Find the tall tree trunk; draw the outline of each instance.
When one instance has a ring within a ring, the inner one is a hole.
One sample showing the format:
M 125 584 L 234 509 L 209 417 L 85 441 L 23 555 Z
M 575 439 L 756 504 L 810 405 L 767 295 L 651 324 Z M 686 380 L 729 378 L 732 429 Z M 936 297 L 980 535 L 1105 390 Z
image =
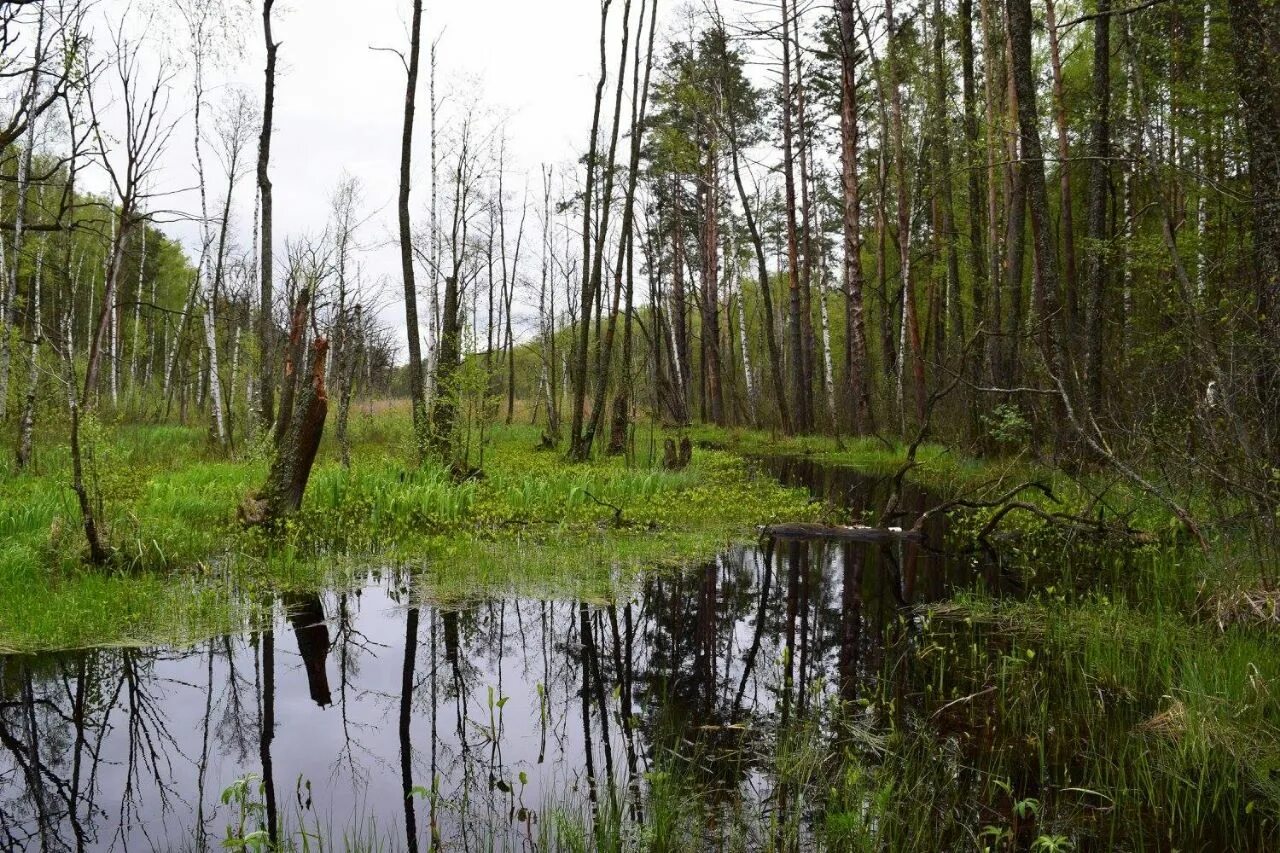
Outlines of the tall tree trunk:
M 725 424 L 724 397 L 722 384 L 720 351 L 721 337 L 719 310 L 719 173 L 717 147 L 712 143 L 707 154 L 704 193 L 704 225 L 702 237 L 703 258 L 701 268 L 703 280 L 702 319 L 702 337 L 704 353 L 704 378 L 710 409 L 710 420 L 719 426 Z
M 992 0 L 981 0 L 980 7 L 983 31 L 984 71 L 983 77 L 986 125 L 985 151 L 986 157 L 986 217 L 988 254 L 987 259 L 987 303 L 989 311 L 982 315 L 987 325 L 985 359 L 987 372 L 994 385 L 1005 381 L 1004 360 L 1006 345 L 1003 335 L 1003 273 L 1007 246 L 1001 244 L 999 213 L 1000 209 L 997 184 L 998 118 L 1002 113 L 997 104 L 998 95 L 1001 89 L 997 82 L 1004 76 L 997 72 L 997 58 L 995 46 L 996 26 Z M 1008 175 L 1007 169 L 1001 174 Z
M 593 118 L 588 150 L 583 194 L 583 207 L 581 279 L 580 318 L 572 361 L 572 375 L 573 387 L 569 457 L 573 459 L 586 459 L 582 449 L 582 436 L 585 414 L 588 373 L 587 363 L 593 301 L 600 282 L 593 274 L 592 243 L 593 222 L 591 214 L 595 188 L 596 164 L 602 103 L 608 68 L 607 51 L 608 15 L 612 0 L 603 0 L 601 7 L 601 25 L 599 37 L 599 73 L 594 97 Z M 601 194 L 602 206 L 607 206 L 612 186 L 612 155 L 605 176 L 608 192 Z M 597 252 L 602 252 L 606 229 L 600 224 Z M 614 124 L 616 129 L 619 111 L 615 109 Z M 619 78 L 617 91 L 620 97 L 622 82 Z M 604 222 L 603 210 L 599 219 Z
M 275 0 L 263 0 L 263 27 L 266 56 L 262 121 L 259 143 L 257 170 L 257 182 L 261 215 L 261 256 L 259 264 L 260 286 L 258 328 L 258 342 L 260 362 L 258 401 L 260 424 L 264 432 L 270 429 L 274 419 L 273 314 L 273 213 L 272 186 L 269 174 L 269 166 L 273 126 L 275 78 L 278 44 L 273 40 L 271 16 Z
M 420 330 L 419 330 L 410 209 L 412 147 L 421 39 L 422 0 L 413 0 L 409 50 L 401 142 L 398 206 L 399 239 L 409 363 L 408 374 L 415 441 L 420 449 L 426 431 L 425 387 L 423 383 Z
M 1272 465 L 1280 458 L 1280 432 L 1275 425 L 1280 422 L 1280 57 L 1276 56 L 1280 39 L 1280 5 L 1262 0 L 1227 0 L 1233 42 L 1231 48 L 1236 71 L 1249 152 L 1249 173 L 1252 197 L 1252 247 L 1256 293 L 1256 307 L 1263 345 L 1258 372 L 1260 397 L 1263 401 Z
M 1090 300 L 1085 348 L 1087 390 L 1090 407 L 1096 411 L 1102 401 L 1103 387 L 1102 369 L 1103 335 L 1103 318 L 1109 273 L 1105 247 L 1107 232 L 1111 145 L 1110 136 L 1110 0 L 1098 0 L 1094 31 L 1092 83 L 1092 125 L 1090 131 L 1090 164 L 1086 218 L 1086 226 L 1089 246 L 1086 258 L 1086 294 Z
M 1212 120 L 1211 111 L 1205 107 L 1211 75 L 1210 69 L 1212 18 L 1212 0 L 1205 0 L 1203 7 L 1202 26 L 1202 49 L 1200 67 L 1200 131 L 1202 135 L 1197 146 L 1197 169 L 1202 176 L 1208 176 L 1212 135 Z M 1204 296 L 1207 267 L 1206 239 L 1208 215 L 1208 193 L 1205 185 L 1206 179 L 1202 178 L 1197 194 L 1196 235 L 1197 254 L 1196 273 L 1196 293 L 1199 298 Z
M 795 392 L 795 428 L 802 433 L 809 432 L 814 427 L 804 368 L 806 361 L 803 314 L 802 287 L 797 227 L 794 155 L 793 109 L 790 24 L 793 7 L 789 0 L 781 0 L 783 24 L 782 41 L 782 108 L 783 154 L 787 251 L 790 301 L 791 385 Z
M 636 172 L 633 168 L 629 176 L 612 291 L 613 295 L 606 329 L 602 335 L 599 331 L 600 319 L 597 318 L 597 360 L 592 409 L 584 431 L 571 437 L 576 446 L 571 449 L 570 457 L 575 461 L 586 461 L 590 456 L 595 436 L 603 424 L 603 415 L 607 405 L 607 389 L 622 288 L 623 260 L 631 229 Z M 631 0 L 625 0 L 623 7 L 621 46 L 610 141 L 602 192 L 599 202 L 600 215 L 592 265 L 593 290 L 599 299 L 598 310 L 603 310 L 603 260 L 608 234 L 609 215 L 611 211 L 617 142 L 620 131 L 625 72 L 630 43 L 630 20 Z M 585 391 L 586 365 L 584 361 L 581 365 Z M 633 150 L 638 143 L 636 132 L 633 136 Z
M 903 308 L 899 350 L 910 350 L 914 389 L 916 421 L 922 425 L 925 417 L 925 371 L 915 294 L 911 278 L 912 222 L 909 188 L 910 177 L 905 153 L 898 37 L 898 30 L 892 0 L 885 0 L 885 15 L 887 28 L 891 106 L 892 135 L 897 187 L 899 267 Z M 903 381 L 906 359 L 904 352 L 898 371 L 899 398 L 905 412 Z
M 12 330 L 17 323 L 16 303 L 18 277 L 22 262 L 25 223 L 27 212 L 35 145 L 36 118 L 33 114 L 28 119 L 17 168 L 17 195 L 14 213 L 14 237 L 11 267 L 0 286 L 4 288 L 3 297 L 0 301 L 0 421 L 7 420 L 12 351 Z M 45 10 L 41 3 L 38 18 L 35 47 L 26 97 L 33 106 L 38 100 L 41 88 L 40 71 L 44 58 Z M 0 248 L 0 273 L 4 273 L 3 252 Z
M 730 150 L 733 175 L 743 210 L 749 237 L 752 243 L 756 259 L 758 287 L 762 304 L 762 321 L 771 380 L 778 408 L 780 425 L 785 433 L 790 433 L 793 427 L 787 402 L 782 357 L 776 340 L 772 288 L 769 276 L 761 231 L 742 179 L 736 135 L 736 127 L 731 131 Z M 745 314 L 745 299 L 742 307 Z
M 751 358 L 746 319 L 746 304 L 745 295 L 740 286 L 738 304 L 738 320 L 739 346 L 742 356 L 745 389 L 747 398 L 749 422 L 752 426 L 759 426 L 759 413 L 758 396 Z
M 861 204 L 858 168 L 857 50 L 853 13 L 853 0 L 838 0 L 837 7 L 841 53 L 841 175 L 842 179 L 844 276 L 846 333 L 845 338 L 845 381 L 851 412 L 851 425 L 854 432 L 860 434 L 873 428 L 871 416 L 868 359 L 863 297 L 864 281 L 861 263 Z
M 1040 345 L 1042 357 L 1055 373 L 1060 376 L 1058 351 L 1061 343 L 1057 336 L 1058 314 L 1057 296 L 1058 288 L 1057 270 L 1050 239 L 1050 217 L 1043 154 L 1038 126 L 1038 112 L 1031 58 L 1031 40 L 1032 18 L 1029 0 L 1006 0 L 1011 47 L 1011 70 L 1016 97 L 1020 139 L 1021 168 L 1025 173 L 1028 211 L 1032 221 L 1035 244 L 1034 260 L 1039 280 L 1036 310 L 1037 321 L 1040 325 Z
M 678 186 L 674 186 L 672 212 L 674 218 L 673 229 L 673 281 L 671 297 L 672 304 L 671 313 L 673 320 L 671 334 L 675 341 L 675 376 L 679 395 L 678 400 L 680 407 L 678 423 L 688 423 L 691 403 L 689 388 L 692 380 L 685 278 L 686 259 L 682 225 L 682 212 L 679 205 Z
M 803 344 L 802 387 L 810 419 L 809 430 L 815 429 L 817 416 L 814 398 L 816 349 L 817 341 L 813 327 L 813 275 L 816 252 L 813 230 L 814 211 L 813 206 L 815 193 L 811 193 L 811 172 L 809 162 L 810 134 L 807 120 L 801 44 L 799 34 L 799 11 L 796 6 L 796 0 L 791 0 L 791 35 L 794 45 L 795 79 L 795 129 L 797 137 L 797 159 L 800 196 L 801 252 L 802 262 L 800 270 L 802 286 L 801 320 Z
M 975 328 L 985 323 L 985 289 L 987 277 L 987 260 L 983 236 L 984 212 L 982 179 L 983 171 L 977 166 L 979 154 L 979 135 L 976 108 L 975 52 L 973 38 L 973 0 L 960 0 L 960 46 L 962 73 L 963 123 L 965 145 L 962 165 L 967 175 L 968 240 L 970 250 L 972 315 Z M 970 359 L 970 377 L 976 383 L 980 375 L 980 358 Z M 984 340 L 978 339 L 976 353 L 982 353 L 985 349 Z
M 949 315 L 950 331 L 959 347 L 964 345 L 966 333 L 963 302 L 960 297 L 959 235 L 955 225 L 955 214 L 952 169 L 951 135 L 949 116 L 949 75 L 945 59 L 945 31 L 946 21 L 941 0 L 933 0 L 933 38 L 936 126 L 938 176 L 941 229 L 938 235 L 945 247 L 945 281 L 937 317 L 938 339 L 935 343 L 935 350 L 940 361 L 946 358 L 947 352 L 943 338 Z
M 1067 324 L 1070 335 L 1075 335 L 1079 313 L 1078 273 L 1075 243 L 1073 202 L 1067 108 L 1054 0 L 1045 0 L 1046 8 L 1045 25 L 1048 37 L 1053 85 L 1053 110 L 1059 159 L 1061 250 L 1063 261 L 1063 283 Z

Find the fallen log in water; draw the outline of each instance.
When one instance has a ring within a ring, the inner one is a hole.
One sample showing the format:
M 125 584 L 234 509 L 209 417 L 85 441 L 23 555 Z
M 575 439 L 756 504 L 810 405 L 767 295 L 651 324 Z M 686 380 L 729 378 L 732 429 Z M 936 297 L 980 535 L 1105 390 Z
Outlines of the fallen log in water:
M 915 541 L 923 541 L 925 537 L 921 530 L 896 527 L 884 527 L 827 525 L 814 523 L 783 523 L 759 527 L 762 536 L 778 539 L 797 539 L 871 543 L 884 543 L 904 540 Z

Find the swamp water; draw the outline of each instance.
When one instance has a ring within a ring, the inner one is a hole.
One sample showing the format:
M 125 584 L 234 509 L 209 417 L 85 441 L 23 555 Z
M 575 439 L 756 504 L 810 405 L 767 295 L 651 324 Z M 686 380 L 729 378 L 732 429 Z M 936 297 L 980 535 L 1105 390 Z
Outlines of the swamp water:
M 999 636 L 960 622 L 927 622 L 914 607 L 971 587 L 1017 594 L 991 559 L 944 555 L 945 521 L 938 519 L 924 544 L 835 544 L 789 540 L 729 549 L 700 568 L 649 575 L 611 605 L 507 598 L 442 609 L 410 598 L 406 574 L 371 571 L 361 589 L 279 599 L 273 630 L 217 638 L 187 649 L 111 649 L 0 659 L 0 848 L 16 850 L 155 850 L 254 849 L 272 840 L 295 849 L 556 849 L 591 831 L 633 843 L 685 818 L 710 849 L 837 847 L 830 826 L 852 821 L 849 839 L 875 837 L 874 788 L 827 812 L 820 799 L 851 762 L 884 763 L 887 729 L 927 729 L 951 759 L 930 765 L 959 824 L 978 828 L 1011 809 L 984 781 L 997 761 L 1015 788 L 1045 780 L 1055 762 L 1052 744 L 999 743 L 983 733 L 982 669 L 1006 652 Z M 787 460 L 759 460 L 762 469 L 850 511 L 851 519 L 883 503 L 883 484 L 846 470 Z M 917 512 L 934 501 L 913 493 L 902 502 Z

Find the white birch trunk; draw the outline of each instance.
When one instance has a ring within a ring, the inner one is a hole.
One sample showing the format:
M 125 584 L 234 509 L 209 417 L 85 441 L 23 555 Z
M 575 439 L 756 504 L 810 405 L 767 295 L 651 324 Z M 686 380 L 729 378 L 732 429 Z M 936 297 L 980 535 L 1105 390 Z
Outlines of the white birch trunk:
M 231 372 L 228 386 L 226 407 L 228 424 L 228 433 L 231 433 L 235 398 L 239 376 L 242 328 L 237 326 L 234 333 L 231 351 Z
M 1134 273 L 1133 275 L 1132 247 L 1136 231 L 1136 217 L 1134 184 L 1134 172 L 1136 165 L 1142 162 L 1144 146 L 1144 129 L 1135 120 L 1129 154 L 1131 161 L 1124 172 L 1122 182 L 1123 209 L 1126 221 L 1125 231 L 1126 245 L 1122 274 L 1122 313 L 1121 324 L 1122 342 L 1120 352 L 1123 359 L 1129 351 L 1130 326 Z M 1128 116 L 1135 107 L 1135 95 L 1132 82 L 1126 89 L 1126 105 L 1123 114 Z M 1134 74 L 1131 66 L 1128 70 L 1131 80 Z
M 104 303 L 103 307 L 108 313 L 109 318 L 108 333 L 108 354 L 109 387 L 113 409 L 118 406 L 119 348 L 118 344 L 119 326 L 118 328 L 119 312 L 115 303 Z M 111 286 L 113 282 L 118 282 L 119 273 L 123 258 L 113 265 L 109 256 L 107 269 L 104 273 L 104 282 L 109 275 L 113 281 L 107 283 L 107 288 L 104 292 L 104 301 L 107 293 L 116 295 L 117 300 L 120 292 L 118 286 Z M 113 216 L 112 225 L 112 245 L 116 242 L 117 227 L 122 227 L 122 223 L 118 225 Z M 119 249 L 123 255 L 123 244 Z
M 824 265 L 821 275 L 821 283 L 819 289 L 819 299 L 823 342 L 824 382 L 829 413 L 834 426 L 837 422 L 833 365 L 831 353 L 831 340 L 829 314 L 826 285 L 827 271 Z
M 6 262 L 3 236 L 0 234 L 0 274 L 3 278 L 0 305 L 0 420 L 7 419 L 8 380 L 11 356 L 11 336 L 12 332 L 11 307 L 16 297 L 16 259 L 14 265 L 14 272 L 10 275 Z
M 154 317 L 155 313 L 157 276 L 152 276 L 149 297 L 150 307 L 148 313 L 148 351 L 144 370 L 143 387 L 150 388 L 153 372 L 153 364 L 156 352 L 156 337 Z M 160 353 L 163 361 L 163 352 Z
M 907 320 L 908 316 L 907 301 L 911 297 L 909 290 L 911 283 L 911 230 L 909 227 L 906 234 L 900 234 L 899 239 L 903 244 L 900 255 L 901 259 L 902 301 L 900 315 L 898 351 L 896 379 L 896 393 L 899 407 L 901 422 L 904 427 L 906 422 L 906 400 L 904 392 L 904 382 L 907 360 Z
M 144 222 L 142 231 L 138 281 L 132 332 L 130 352 L 130 364 L 129 373 L 131 386 L 135 392 L 138 381 L 138 362 L 139 334 L 141 323 L 141 309 L 145 275 L 146 245 L 147 228 Z
M 199 285 L 199 272 L 193 283 L 185 303 L 182 316 L 179 320 L 178 328 L 173 339 L 167 360 L 162 389 L 162 404 L 167 402 L 171 390 L 175 371 L 177 358 L 181 348 L 180 345 L 183 331 L 187 320 L 195 308 L 195 302 Z
M 44 253 L 42 248 L 37 256 L 35 273 L 32 285 L 32 294 L 29 306 L 30 315 L 31 337 L 29 345 L 29 361 L 24 406 L 20 421 L 19 442 L 17 457 L 19 467 L 26 467 L 30 462 L 31 458 L 36 406 L 39 384 L 39 351 L 42 340 L 41 305 L 41 287 Z
M 739 286 L 738 327 L 744 374 L 751 424 L 757 424 L 758 420 L 757 390 L 750 357 L 746 319 L 746 304 L 745 295 Z
M 214 424 L 219 443 L 225 447 L 227 443 L 226 432 L 216 339 L 216 330 L 213 303 L 211 297 L 205 297 L 204 322 L 205 338 L 207 353 L 207 368 L 209 372 L 209 391 Z
M 1196 230 L 1197 242 L 1196 291 L 1198 298 L 1204 295 L 1207 260 L 1204 244 L 1207 227 L 1207 195 L 1204 184 L 1208 167 L 1206 153 L 1210 146 L 1202 139 L 1199 148 L 1198 156 L 1201 179 L 1197 202 Z M 1200 85 L 1202 99 L 1205 94 L 1209 55 L 1211 44 L 1211 3 L 1207 0 L 1203 7 L 1202 62 Z M 1202 120 L 1200 130 L 1203 135 L 1209 133 L 1207 120 Z

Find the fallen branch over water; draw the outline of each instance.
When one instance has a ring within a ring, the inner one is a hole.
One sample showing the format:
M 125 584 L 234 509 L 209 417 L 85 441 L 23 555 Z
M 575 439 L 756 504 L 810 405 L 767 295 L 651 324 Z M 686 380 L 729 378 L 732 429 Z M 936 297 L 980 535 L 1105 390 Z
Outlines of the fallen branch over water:
M 871 543 L 894 542 L 904 540 L 923 541 L 925 537 L 921 530 L 895 527 L 846 526 L 796 522 L 762 526 L 760 530 L 762 536 L 778 539 L 797 539 Z
M 1148 532 L 1135 529 L 1119 518 L 1113 521 L 1081 515 L 1046 510 L 1033 504 L 1015 499 L 1026 491 L 1038 491 L 1055 504 L 1061 503 L 1046 483 L 1031 481 L 1020 484 L 993 500 L 985 501 L 958 499 L 947 501 L 926 511 L 915 522 L 913 529 L 921 529 L 928 518 L 934 515 L 946 514 L 956 509 L 997 509 L 977 535 L 977 541 L 986 541 L 998 528 L 1005 517 L 1016 510 L 1035 516 L 1050 525 L 1099 536 L 1127 540 L 1136 544 L 1150 544 L 1157 540 Z

